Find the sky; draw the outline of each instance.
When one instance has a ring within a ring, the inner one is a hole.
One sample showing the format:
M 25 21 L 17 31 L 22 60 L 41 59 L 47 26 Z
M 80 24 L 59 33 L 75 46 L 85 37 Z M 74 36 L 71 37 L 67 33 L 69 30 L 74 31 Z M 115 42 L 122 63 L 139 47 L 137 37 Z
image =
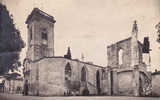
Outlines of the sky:
M 95 64 L 103 66 L 107 66 L 107 46 L 119 41 L 120 40 L 125 39 L 131 36 L 132 25 L 134 20 L 137 20 L 138 27 L 139 31 L 138 38 L 142 43 L 145 36 L 149 36 L 151 45 L 151 70 L 159 69 L 160 71 L 160 66 L 159 62 L 160 58 L 160 44 L 156 42 L 157 36 L 155 26 L 160 20 L 160 0 L 2 0 L 3 3 L 6 4 L 7 8 L 13 16 L 14 21 L 16 24 L 16 26 L 21 32 L 22 37 L 25 42 L 27 42 L 27 27 L 25 23 L 26 19 L 33 9 L 35 7 L 37 7 L 49 14 L 55 17 L 56 21 L 54 32 L 55 32 L 55 56 L 63 56 L 67 51 L 67 47 L 70 46 L 72 55 L 72 58 L 77 59 L 81 59 L 82 52 L 83 53 L 85 61 L 89 61 Z M 21 62 L 25 58 L 27 46 L 21 53 Z

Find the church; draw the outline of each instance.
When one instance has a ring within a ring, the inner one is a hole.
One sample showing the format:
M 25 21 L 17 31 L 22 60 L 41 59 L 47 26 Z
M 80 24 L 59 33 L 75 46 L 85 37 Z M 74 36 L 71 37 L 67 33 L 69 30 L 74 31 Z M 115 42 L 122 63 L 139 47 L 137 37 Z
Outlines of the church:
M 101 66 L 88 62 L 81 61 L 77 59 L 73 59 L 71 55 L 71 51 L 69 47 L 67 54 L 63 56 L 54 56 L 54 27 L 55 21 L 54 17 L 44 12 L 37 8 L 34 8 L 30 15 L 28 17 L 26 21 L 28 32 L 28 45 L 26 57 L 23 63 L 24 69 L 24 84 L 28 85 L 28 95 L 49 96 L 54 96 L 77 95 L 116 95 L 145 96 L 151 94 L 151 74 L 146 70 L 149 65 L 149 58 L 150 60 L 149 51 L 149 41 L 148 37 L 144 37 L 144 41 L 143 45 L 138 39 L 137 41 L 138 29 L 136 21 L 134 22 L 131 34 L 131 37 L 127 38 L 109 46 L 107 46 L 108 66 L 106 67 Z M 145 60 L 142 58 L 148 58 Z
M 24 62 L 24 68 L 25 75 L 24 73 L 25 81 L 29 86 L 29 94 L 34 95 L 74 95 L 84 95 L 85 93 L 94 95 L 100 93 L 101 89 L 102 88 L 100 84 L 102 71 L 103 67 L 88 62 L 84 62 L 76 59 L 72 59 L 71 56 L 70 52 L 70 48 L 68 48 L 68 52 L 64 57 L 54 56 L 54 25 L 56 21 L 55 21 L 54 17 L 51 16 L 42 11 L 37 8 L 35 8 L 29 16 L 26 22 L 28 30 L 28 47 L 27 54 L 26 58 Z

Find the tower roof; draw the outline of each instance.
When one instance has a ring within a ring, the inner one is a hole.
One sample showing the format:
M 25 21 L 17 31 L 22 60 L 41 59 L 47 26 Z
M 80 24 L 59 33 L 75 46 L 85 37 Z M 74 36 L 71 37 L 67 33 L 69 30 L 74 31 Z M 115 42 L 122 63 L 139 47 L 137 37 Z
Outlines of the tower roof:
M 45 18 L 46 19 L 50 21 L 51 22 L 55 23 L 56 22 L 53 16 L 50 15 L 44 12 L 38 8 L 34 8 L 31 13 L 28 17 L 25 23 L 28 24 L 33 17 L 34 15 Z

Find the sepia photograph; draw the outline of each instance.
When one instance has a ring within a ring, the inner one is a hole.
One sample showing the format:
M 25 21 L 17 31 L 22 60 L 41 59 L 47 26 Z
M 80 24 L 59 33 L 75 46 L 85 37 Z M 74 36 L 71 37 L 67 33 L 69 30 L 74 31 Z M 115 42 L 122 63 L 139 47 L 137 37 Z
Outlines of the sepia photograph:
M 0 0 L 0 100 L 160 100 L 160 0 Z

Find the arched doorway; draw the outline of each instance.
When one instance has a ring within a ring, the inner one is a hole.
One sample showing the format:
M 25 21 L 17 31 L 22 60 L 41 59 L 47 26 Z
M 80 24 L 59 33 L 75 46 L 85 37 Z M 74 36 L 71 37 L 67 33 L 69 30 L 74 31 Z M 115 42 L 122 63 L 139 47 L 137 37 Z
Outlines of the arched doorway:
M 100 74 L 98 70 L 97 69 L 96 76 L 96 84 L 97 88 L 97 92 L 99 95 L 101 91 L 100 84 Z
M 83 96 L 89 96 L 89 90 L 86 88 L 85 88 L 82 93 Z

